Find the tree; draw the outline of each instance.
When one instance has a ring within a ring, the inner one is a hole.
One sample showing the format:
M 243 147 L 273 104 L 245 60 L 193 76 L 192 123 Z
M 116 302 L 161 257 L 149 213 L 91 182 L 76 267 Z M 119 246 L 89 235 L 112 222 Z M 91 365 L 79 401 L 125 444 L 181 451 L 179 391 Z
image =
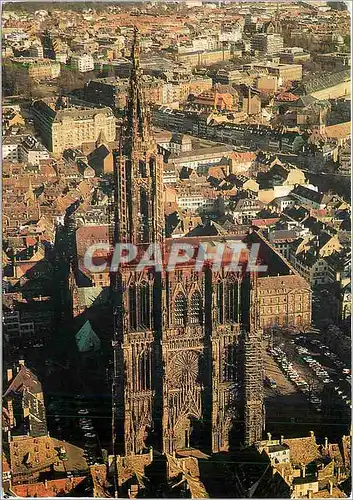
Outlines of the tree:
M 15 64 L 10 61 L 6 61 L 3 65 L 2 82 L 2 89 L 5 96 L 16 95 L 21 95 L 31 97 L 33 92 L 33 83 L 31 79 L 28 74 L 28 71 L 22 66 Z
M 62 66 L 59 77 L 57 79 L 57 85 L 60 90 L 64 93 L 70 92 L 75 89 L 81 87 L 81 82 L 79 77 L 79 73 L 68 69 L 68 68 Z
M 82 89 L 87 82 L 92 79 L 97 77 L 97 73 L 93 71 L 85 73 L 81 73 L 67 67 L 62 66 L 60 74 L 56 81 L 59 90 L 63 93 L 67 93 L 71 92 L 75 90 Z

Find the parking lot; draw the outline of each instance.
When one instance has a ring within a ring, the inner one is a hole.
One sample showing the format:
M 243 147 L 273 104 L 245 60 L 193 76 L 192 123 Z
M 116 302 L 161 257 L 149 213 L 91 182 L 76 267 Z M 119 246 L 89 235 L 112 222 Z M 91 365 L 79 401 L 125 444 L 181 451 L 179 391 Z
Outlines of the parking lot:
M 83 455 L 88 465 L 92 465 L 96 463 L 102 463 L 102 453 L 101 446 L 95 426 L 95 418 L 91 413 L 89 406 L 83 395 L 78 395 L 66 402 L 62 400 L 59 405 L 55 402 L 51 403 L 48 409 L 51 432 L 60 439 L 69 439 L 78 446 L 84 449 Z
M 308 434 L 309 431 L 320 427 L 322 418 L 321 413 L 316 411 L 314 405 L 309 402 L 307 396 L 297 388 L 293 382 L 282 370 L 280 366 L 274 358 L 268 352 L 264 352 L 264 376 L 273 380 L 277 386 L 269 388 L 269 384 L 265 383 L 265 398 L 264 398 L 266 417 L 266 431 L 278 436 L 282 434 L 288 437 L 298 437 Z
M 294 437 L 311 430 L 331 436 L 338 436 L 349 431 L 351 408 L 351 389 L 349 367 L 345 366 L 336 354 L 331 352 L 323 343 L 319 333 L 293 335 L 286 332 L 276 332 L 264 355 L 265 398 L 266 416 L 268 431 L 276 433 L 289 433 Z

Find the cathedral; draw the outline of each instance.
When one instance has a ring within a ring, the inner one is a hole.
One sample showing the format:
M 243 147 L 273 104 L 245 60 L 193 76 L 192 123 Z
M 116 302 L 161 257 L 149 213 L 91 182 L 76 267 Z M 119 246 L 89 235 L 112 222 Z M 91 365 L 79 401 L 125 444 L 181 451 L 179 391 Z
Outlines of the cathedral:
M 263 423 L 263 381 L 261 361 L 262 330 L 259 325 L 256 272 L 228 271 L 223 267 L 215 271 L 206 266 L 196 271 L 192 261 L 177 265 L 174 269 L 157 272 L 153 269 L 138 270 L 134 263 L 124 265 L 110 275 L 114 320 L 114 337 L 112 343 L 114 354 L 113 399 L 113 452 L 115 456 L 131 456 L 143 453 L 152 447 L 162 453 L 171 455 L 177 451 L 194 448 L 205 450 L 210 453 L 228 451 L 234 441 L 248 445 L 262 439 Z M 144 100 L 139 63 L 139 43 L 137 30 L 135 30 L 132 51 L 132 66 L 128 101 L 124 120 L 121 128 L 119 148 L 114 153 L 114 220 L 111 237 L 113 243 L 132 243 L 142 249 L 151 243 L 159 243 L 167 255 L 171 244 L 165 236 L 165 222 L 163 210 L 163 158 L 158 152 L 152 133 L 149 111 Z

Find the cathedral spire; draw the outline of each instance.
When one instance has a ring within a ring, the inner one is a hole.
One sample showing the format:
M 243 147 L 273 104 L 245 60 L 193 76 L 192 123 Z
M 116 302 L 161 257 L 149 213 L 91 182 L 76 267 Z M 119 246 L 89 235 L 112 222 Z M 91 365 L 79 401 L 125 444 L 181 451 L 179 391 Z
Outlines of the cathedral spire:
M 158 152 L 156 143 L 153 137 L 149 110 L 145 103 L 144 94 L 142 86 L 142 73 L 140 69 L 140 56 L 139 33 L 135 26 L 131 54 L 131 69 L 129 90 L 124 120 L 122 124 L 119 149 L 115 154 L 115 199 L 116 203 L 115 226 L 115 241 L 138 244 L 159 241 L 163 238 L 164 230 L 163 197 L 163 158 Z
M 140 67 L 140 48 L 139 31 L 135 25 L 131 54 L 131 61 L 132 65 L 130 79 L 130 83 L 126 113 L 127 123 L 127 128 L 126 132 L 130 139 L 126 153 L 130 155 L 133 151 L 140 150 L 149 142 L 150 136 L 148 113 L 145 102 L 144 93 L 142 87 L 142 73 Z

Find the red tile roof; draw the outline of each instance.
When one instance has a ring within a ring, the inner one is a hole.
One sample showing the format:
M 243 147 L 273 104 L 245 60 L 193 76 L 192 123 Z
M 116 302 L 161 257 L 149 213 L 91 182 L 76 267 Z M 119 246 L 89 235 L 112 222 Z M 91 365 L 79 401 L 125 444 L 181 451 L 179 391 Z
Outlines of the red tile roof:
M 12 489 L 15 494 L 20 497 L 54 497 L 59 496 L 70 493 L 73 489 L 85 479 L 85 475 L 81 477 L 76 477 L 64 479 L 50 480 L 33 484 L 15 485 L 12 486 Z

